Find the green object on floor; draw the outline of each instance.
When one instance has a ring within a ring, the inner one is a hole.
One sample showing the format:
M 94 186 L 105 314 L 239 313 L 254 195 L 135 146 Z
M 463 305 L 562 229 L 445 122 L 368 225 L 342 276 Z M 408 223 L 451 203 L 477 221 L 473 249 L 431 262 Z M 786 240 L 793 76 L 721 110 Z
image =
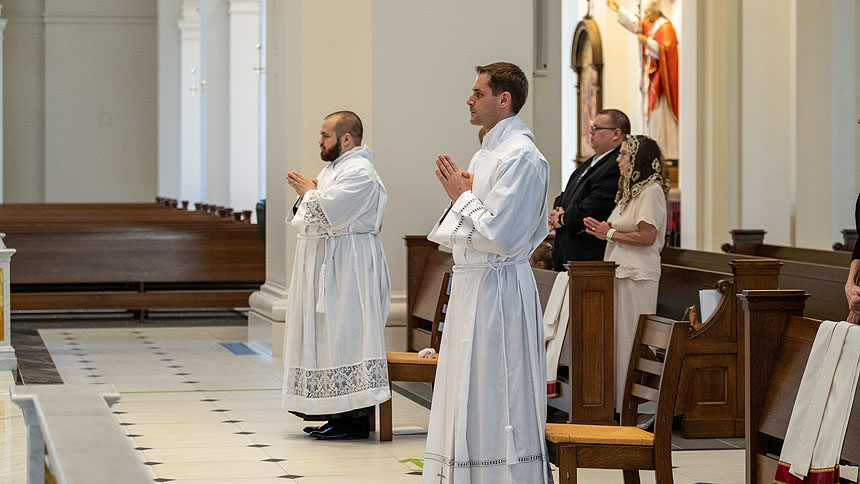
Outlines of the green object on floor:
M 419 468 L 408 473 L 410 474 L 423 474 L 423 469 L 424 459 L 418 458 L 408 458 L 397 461 L 401 463 L 411 464 Z

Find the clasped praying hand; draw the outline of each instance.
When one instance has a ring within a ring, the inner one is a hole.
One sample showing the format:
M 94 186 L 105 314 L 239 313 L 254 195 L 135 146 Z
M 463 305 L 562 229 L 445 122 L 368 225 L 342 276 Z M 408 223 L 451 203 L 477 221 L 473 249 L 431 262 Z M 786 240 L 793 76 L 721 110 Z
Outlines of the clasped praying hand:
M 587 233 L 596 237 L 601 240 L 606 240 L 608 231 L 612 228 L 611 223 L 606 221 L 601 222 L 591 217 L 586 217 L 583 221 Z
M 436 175 L 452 202 L 457 200 L 463 193 L 472 189 L 474 175 L 468 172 L 461 171 L 453 160 L 446 154 L 439 154 L 435 161 L 437 168 L 435 172 Z
M 318 187 L 318 180 L 305 177 L 296 171 L 291 171 L 287 173 L 286 178 L 289 185 L 295 190 L 299 197 L 303 197 L 307 191 L 314 190 Z

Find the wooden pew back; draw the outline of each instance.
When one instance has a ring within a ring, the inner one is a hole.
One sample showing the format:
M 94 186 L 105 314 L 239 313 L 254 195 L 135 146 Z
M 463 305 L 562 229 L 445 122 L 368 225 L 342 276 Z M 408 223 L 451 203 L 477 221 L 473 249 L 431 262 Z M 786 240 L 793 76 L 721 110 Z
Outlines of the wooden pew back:
M 809 296 L 803 290 L 783 290 L 779 291 L 746 291 L 740 296 L 745 314 L 746 351 L 746 395 L 745 404 L 747 413 L 746 430 L 746 466 L 748 483 L 771 483 L 799 387 L 820 320 L 803 317 L 805 302 Z M 860 393 L 856 393 L 841 454 L 842 459 L 860 463 Z

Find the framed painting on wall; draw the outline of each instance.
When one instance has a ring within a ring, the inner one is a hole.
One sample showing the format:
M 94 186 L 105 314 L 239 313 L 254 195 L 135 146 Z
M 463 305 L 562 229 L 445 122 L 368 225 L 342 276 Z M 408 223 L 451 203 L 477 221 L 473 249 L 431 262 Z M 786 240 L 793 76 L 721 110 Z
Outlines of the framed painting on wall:
M 602 107 L 602 71 L 603 65 L 600 32 L 598 24 L 587 14 L 577 25 L 574 33 L 571 54 L 571 67 L 577 74 L 577 152 L 576 161 L 579 163 L 586 160 L 594 154 L 589 142 L 590 128 L 597 113 Z

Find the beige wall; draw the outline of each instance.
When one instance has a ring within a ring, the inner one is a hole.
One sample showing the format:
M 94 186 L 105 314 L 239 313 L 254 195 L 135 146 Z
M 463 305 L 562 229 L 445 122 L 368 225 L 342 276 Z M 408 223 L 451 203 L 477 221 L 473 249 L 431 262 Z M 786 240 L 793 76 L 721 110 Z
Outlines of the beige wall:
M 516 0 L 475 0 L 465 3 L 455 0 L 443 0 L 432 2 L 403 2 L 399 0 L 374 0 L 372 7 L 371 99 L 372 105 L 371 138 L 368 143 L 375 151 L 377 169 L 386 185 L 389 196 L 382 237 L 391 270 L 393 291 L 405 291 L 405 249 L 402 237 L 407 234 L 427 234 L 449 203 L 433 173 L 435 156 L 447 152 L 463 169 L 478 148 L 477 127 L 469 125 L 466 101 L 475 78 L 474 66 L 502 60 L 516 63 L 531 77 L 532 69 L 532 7 L 530 3 Z M 519 115 L 531 126 L 536 101 L 532 97 Z M 549 135 L 540 139 L 539 146 L 550 145 Z M 506 13 L 494 17 L 487 14 L 492 11 Z
M 44 123 L 44 25 L 42 17 L 44 9 L 43 2 L 23 0 L 3 0 L 2 16 L 9 20 L 4 31 L 3 51 L 3 131 L 3 202 L 45 202 Z
M 4 117 L 6 129 L 4 143 L 4 200 L 10 202 L 66 201 L 122 201 L 151 200 L 157 191 L 157 131 L 156 0 L 46 0 L 38 2 L 5 1 L 3 14 L 10 19 L 6 32 L 4 65 Z
M 45 197 L 48 202 L 151 201 L 156 194 L 157 174 L 157 129 L 156 2 L 135 0 L 112 1 L 104 0 L 47 0 L 45 4 Z

